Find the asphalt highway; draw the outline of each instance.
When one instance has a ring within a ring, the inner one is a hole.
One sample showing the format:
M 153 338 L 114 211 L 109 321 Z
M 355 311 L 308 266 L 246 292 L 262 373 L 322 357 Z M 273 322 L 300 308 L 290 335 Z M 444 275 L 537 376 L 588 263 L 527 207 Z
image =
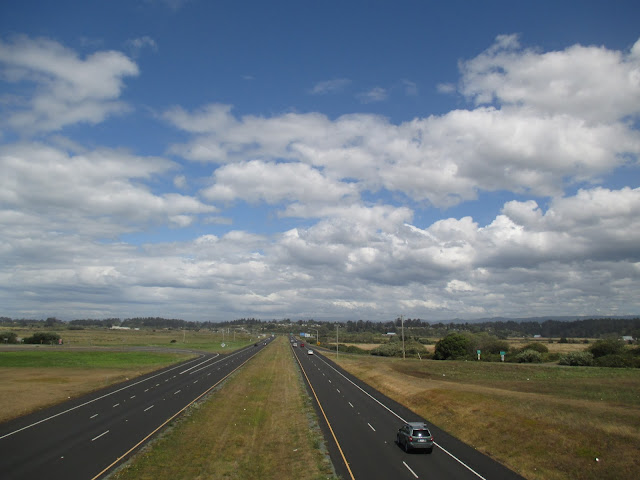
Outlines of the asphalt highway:
M 0 479 L 9 480 L 45 478 L 51 480 L 88 480 L 103 477 L 193 403 L 210 391 L 268 344 L 268 339 L 230 354 L 204 354 L 197 358 L 108 388 L 8 422 L 0 424 Z
M 328 441 L 329 452 L 337 473 L 344 479 L 404 479 L 411 480 L 421 478 L 467 480 L 522 480 L 522 477 L 426 421 L 435 441 L 433 453 L 429 454 L 419 451 L 407 453 L 396 444 L 396 433 L 404 423 L 425 420 L 346 372 L 313 347 L 314 355 L 308 355 L 308 348 L 291 347 L 303 372 L 320 418 L 320 424 Z

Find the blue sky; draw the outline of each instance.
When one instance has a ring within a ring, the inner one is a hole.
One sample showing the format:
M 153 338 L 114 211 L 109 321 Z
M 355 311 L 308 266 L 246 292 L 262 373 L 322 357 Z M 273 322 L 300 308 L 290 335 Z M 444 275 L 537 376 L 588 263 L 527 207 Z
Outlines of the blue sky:
M 242 317 L 388 320 L 400 315 L 434 321 L 456 318 L 638 314 L 640 303 L 640 131 L 640 8 L 635 1 L 486 2 L 373 1 L 327 2 L 160 0 L 57 2 L 6 0 L 0 7 L 0 288 L 1 315 L 34 318 L 54 316 L 62 319 L 149 316 L 221 321 Z

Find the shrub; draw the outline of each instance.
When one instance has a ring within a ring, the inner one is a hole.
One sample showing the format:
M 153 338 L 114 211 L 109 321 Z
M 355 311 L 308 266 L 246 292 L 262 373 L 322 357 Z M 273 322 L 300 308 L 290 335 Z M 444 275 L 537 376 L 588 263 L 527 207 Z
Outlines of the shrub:
M 60 338 L 60 337 L 57 333 L 49 332 L 38 332 L 31 336 L 24 339 L 24 343 L 29 344 L 48 344 L 52 343 L 57 344 Z
M 354 345 L 350 345 L 346 346 L 341 344 L 340 347 L 340 352 L 348 353 L 361 354 L 366 354 L 369 353 L 365 350 Z
M 479 349 L 481 350 L 483 355 L 486 354 L 498 354 L 502 351 L 509 351 L 509 345 L 507 341 L 496 338 L 498 337 L 488 336 L 485 337 L 481 337 L 476 340 L 476 350 Z
M 599 367 L 620 368 L 629 368 L 633 366 L 632 357 L 628 355 L 612 354 L 595 358 L 594 365 Z
M 535 350 L 529 349 L 521 352 L 516 356 L 516 360 L 520 363 L 542 363 L 542 354 Z
M 17 338 L 17 334 L 14 332 L 7 331 L 3 332 L 0 332 L 0 341 L 1 343 L 5 343 L 5 338 L 6 340 L 7 338 L 6 343 L 13 344 L 14 344 L 18 343 Z
M 594 358 L 597 358 L 609 355 L 619 355 L 624 353 L 625 347 L 623 342 L 619 340 L 615 339 L 606 339 L 602 340 L 598 340 L 589 347 L 589 351 L 593 354 Z
M 593 365 L 593 355 L 589 352 L 571 352 L 560 357 L 559 363 L 560 365 L 579 366 L 589 366 Z
M 393 357 L 402 357 L 402 341 L 393 341 L 381 345 L 370 351 L 370 355 Z M 417 357 L 419 352 L 424 357 L 426 353 L 423 346 L 419 343 L 412 340 L 410 341 L 405 341 L 405 356 Z M 365 351 L 356 347 L 352 348 L 357 348 L 358 352 L 353 353 L 366 353 Z
M 521 350 L 523 352 L 527 350 L 533 350 L 542 354 L 547 353 L 549 351 L 547 346 L 542 343 L 538 342 L 531 342 L 524 346 Z
M 439 360 L 462 358 L 469 354 L 470 340 L 465 336 L 459 333 L 452 333 L 437 342 L 435 348 L 434 359 Z

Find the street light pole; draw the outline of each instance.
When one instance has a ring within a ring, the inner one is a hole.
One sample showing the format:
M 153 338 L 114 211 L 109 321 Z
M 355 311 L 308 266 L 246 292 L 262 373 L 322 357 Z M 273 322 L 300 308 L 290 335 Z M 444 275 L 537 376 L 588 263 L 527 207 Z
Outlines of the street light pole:
M 338 330 L 339 326 L 340 325 L 336 324 L 336 359 L 338 359 L 339 353 L 338 332 Z

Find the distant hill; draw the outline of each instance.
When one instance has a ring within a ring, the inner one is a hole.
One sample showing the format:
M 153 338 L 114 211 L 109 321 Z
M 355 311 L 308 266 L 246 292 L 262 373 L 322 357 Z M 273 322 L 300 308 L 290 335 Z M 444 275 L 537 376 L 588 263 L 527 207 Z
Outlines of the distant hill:
M 542 323 L 551 320 L 565 322 L 571 322 L 581 320 L 604 319 L 631 319 L 640 318 L 640 314 L 635 315 L 604 316 L 600 315 L 566 316 L 556 316 L 552 315 L 539 317 L 489 317 L 473 319 L 463 319 L 457 318 L 449 320 L 439 321 L 430 323 L 482 323 L 505 322 L 516 322 L 520 323 L 525 322 L 533 322 Z

